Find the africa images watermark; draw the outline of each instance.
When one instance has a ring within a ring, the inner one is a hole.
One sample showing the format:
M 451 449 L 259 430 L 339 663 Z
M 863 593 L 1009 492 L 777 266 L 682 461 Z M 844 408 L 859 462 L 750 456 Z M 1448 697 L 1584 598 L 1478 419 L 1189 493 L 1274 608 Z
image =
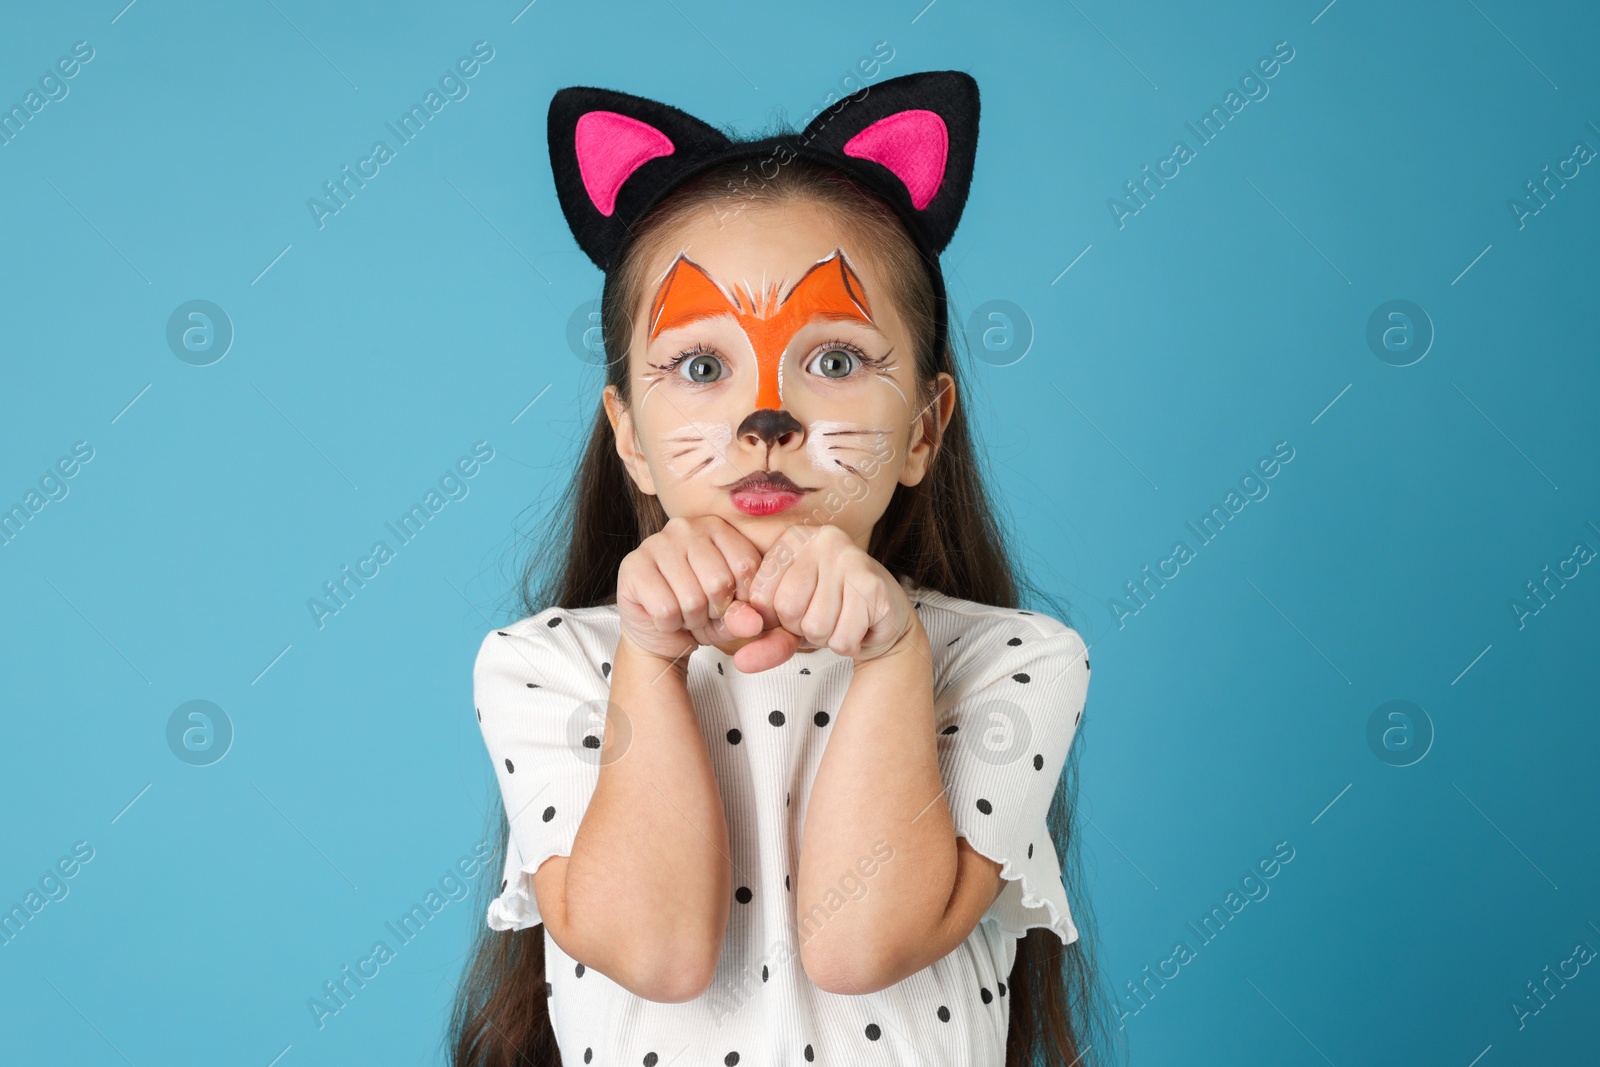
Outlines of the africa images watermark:
M 1594 960 L 1597 954 L 1595 947 L 1585 939 L 1575 943 L 1570 956 L 1558 961 L 1554 972 L 1547 962 L 1542 969 L 1543 977 L 1537 985 L 1530 979 L 1525 984 L 1526 994 L 1521 994 L 1509 1000 L 1510 1009 L 1517 1020 L 1519 1030 L 1525 1030 L 1528 1018 L 1539 1015 L 1569 982 L 1580 976 L 1582 968 Z
M 1584 540 L 1575 540 L 1570 554 L 1556 563 L 1554 571 L 1549 563 L 1544 564 L 1538 584 L 1531 580 L 1525 582 L 1526 596 L 1519 595 L 1508 600 L 1508 606 L 1519 630 L 1525 629 L 1528 619 L 1541 613 L 1567 584 L 1581 575 L 1583 566 L 1596 558 L 1597 550 Z M 1590 530 L 1600 535 L 1600 528 L 1592 522 L 1585 522 Z
M 802 945 L 817 933 L 835 915 L 853 901 L 858 902 L 868 894 L 868 881 L 896 856 L 893 847 L 881 839 L 872 845 L 871 854 L 860 858 L 826 891 L 821 899 L 799 916 L 796 928 Z M 714 1025 L 719 1026 L 753 999 L 757 983 L 747 965 L 737 974 L 714 984 L 705 995 L 705 1003 Z M 760 960 L 760 983 L 765 983 L 770 978 L 769 965 L 789 965 L 797 954 L 786 939 L 777 940 Z
M 38 89 L 29 88 L 20 102 L 0 111 L 0 147 L 8 146 L 50 103 L 63 101 L 70 92 L 69 82 L 95 57 L 95 50 L 87 40 L 80 40 L 73 45 L 71 55 L 63 55 L 37 79 Z
M 844 479 L 840 490 L 830 488 L 811 511 L 796 519 L 764 558 L 758 576 L 770 577 L 791 562 L 799 548 L 815 536 L 818 527 L 829 524 L 848 502 L 860 501 L 868 495 L 870 478 L 883 465 L 891 461 L 896 451 L 886 438 L 880 437 L 872 447 L 871 454 L 864 460 L 852 466 L 850 474 Z
M 1264 901 L 1270 892 L 1268 882 L 1296 857 L 1295 849 L 1285 840 L 1274 844 L 1272 854 L 1261 859 L 1240 878 L 1238 890 L 1229 889 L 1221 904 L 1213 904 L 1197 926 L 1192 921 L 1186 924 L 1194 934 L 1198 948 L 1210 944 L 1250 903 Z M 1127 1019 L 1142 1012 L 1162 988 L 1182 974 L 1182 968 L 1198 957 L 1198 950 L 1180 938 L 1175 943 L 1169 956 L 1157 962 L 1154 973 L 1148 964 L 1143 967 L 1138 985 L 1131 979 L 1125 981 L 1126 994 L 1119 994 L 1118 1029 L 1124 1029 Z
M 52 868 L 47 868 L 37 881 L 37 887 L 30 887 L 22 900 L 0 914 L 0 947 L 9 946 L 48 904 L 64 900 L 71 890 L 67 880 L 74 878 L 95 856 L 95 850 L 89 842 L 81 840 L 73 845 L 71 854 L 60 856 Z
M 1542 168 L 1543 178 L 1524 182 L 1525 196 L 1512 196 L 1506 203 L 1520 231 L 1526 228 L 1526 219 L 1538 215 L 1556 196 L 1558 191 L 1565 188 L 1567 181 L 1577 178 L 1582 172 L 1581 168 L 1596 158 L 1597 150 L 1586 141 L 1576 140 L 1568 157 L 1558 161 L 1554 172 L 1547 162 Z M 1590 120 L 1585 125 L 1600 138 L 1600 127 Z
M 1123 183 L 1126 199 L 1108 198 L 1107 204 L 1112 220 L 1120 231 L 1125 228 L 1126 219 L 1140 213 L 1169 180 L 1177 178 L 1182 172 L 1181 168 L 1198 156 L 1197 148 L 1210 144 L 1249 103 L 1264 100 L 1270 93 L 1269 81 L 1296 56 L 1293 48 L 1286 40 L 1277 42 L 1269 56 L 1262 56 L 1238 80 L 1239 90 L 1229 89 L 1220 105 L 1215 105 L 1198 119 L 1198 126 L 1192 121 L 1184 123 L 1195 137 L 1197 147 L 1191 148 L 1186 140 L 1175 140 L 1169 155 L 1155 163 L 1154 172 L 1148 163 L 1141 168 L 1143 177 Z
M 466 99 L 470 91 L 467 81 L 476 76 L 495 56 L 495 50 L 485 41 L 477 41 L 472 48 L 472 54 L 462 56 L 438 78 L 437 89 L 429 87 L 421 103 L 415 103 L 394 122 L 386 122 L 385 126 L 397 141 L 394 149 L 384 140 L 375 141 L 367 156 L 358 160 L 353 173 L 349 164 L 343 164 L 340 177 L 324 182 L 323 189 L 327 199 L 312 197 L 305 202 L 319 231 L 324 228 L 328 217 L 339 214 L 369 181 L 379 176 L 382 167 L 397 157 L 397 148 L 409 144 L 448 103 Z
M 437 880 L 437 887 L 430 886 L 420 903 L 415 903 L 394 922 L 385 922 L 384 927 L 395 940 L 393 948 L 385 938 L 376 940 L 367 954 L 356 961 L 354 968 L 349 964 L 342 965 L 336 978 L 324 982 L 321 994 L 308 998 L 307 1007 L 318 1030 L 325 1029 L 327 1020 L 348 1007 L 357 994 L 381 973 L 381 969 L 397 958 L 398 950 L 416 939 L 432 918 L 437 915 L 450 903 L 467 899 L 474 879 L 487 870 L 494 854 L 494 847 L 487 841 L 480 841 Z
M 861 57 L 839 80 L 839 88 L 843 93 L 830 89 L 821 107 L 813 109 L 810 122 L 830 107 L 829 121 L 848 103 L 864 99 L 871 89 L 870 83 L 880 75 L 883 68 L 895 57 L 895 49 L 886 39 L 875 43 L 871 55 Z M 797 158 L 797 153 L 787 144 L 778 147 L 755 164 L 762 180 L 771 180 L 780 169 Z M 750 198 L 747 194 L 734 206 L 717 210 L 717 223 L 719 227 L 742 212 Z M 746 190 L 751 186 L 750 163 L 745 163 L 738 179 L 729 178 L 728 189 Z M 824 126 L 813 132 L 813 137 L 827 125 L 825 121 Z M 799 147 L 804 147 L 807 142 L 799 142 Z
M 1219 504 L 1215 505 L 1195 523 L 1186 524 L 1201 546 L 1209 545 L 1250 502 L 1264 500 L 1271 491 L 1267 481 L 1276 476 L 1295 456 L 1294 448 L 1285 440 L 1276 443 L 1271 454 L 1262 457 L 1240 477 L 1238 490 L 1230 489 Z M 1167 583 L 1182 573 L 1181 567 L 1199 556 L 1186 540 L 1177 540 L 1168 557 L 1157 562 L 1154 573 L 1148 563 L 1142 569 L 1142 578 L 1125 582 L 1126 600 L 1115 597 L 1109 598 L 1106 604 L 1119 630 L 1126 628 L 1126 619 L 1140 613 Z
M 79 440 L 73 445 L 71 454 L 59 457 L 51 467 L 47 467 L 37 482 L 38 489 L 29 486 L 19 502 L 0 512 L 0 547 L 7 546 L 18 536 L 30 521 L 50 503 L 64 500 L 70 491 L 69 480 L 76 476 L 85 465 L 94 458 L 95 450 L 86 440 Z
M 485 440 L 473 444 L 472 456 L 463 456 L 437 480 L 438 489 L 430 487 L 419 503 L 415 503 L 394 522 L 385 522 L 385 528 L 397 543 L 394 548 L 384 539 L 376 540 L 367 555 L 357 560 L 353 571 L 349 564 L 342 565 L 338 576 L 323 583 L 323 597 L 309 597 L 305 604 L 318 630 L 325 629 L 326 619 L 339 614 L 368 582 L 382 573 L 381 568 L 397 558 L 398 548 L 410 544 L 449 502 L 464 500 L 470 492 L 468 481 L 476 476 L 495 456 L 494 448 Z

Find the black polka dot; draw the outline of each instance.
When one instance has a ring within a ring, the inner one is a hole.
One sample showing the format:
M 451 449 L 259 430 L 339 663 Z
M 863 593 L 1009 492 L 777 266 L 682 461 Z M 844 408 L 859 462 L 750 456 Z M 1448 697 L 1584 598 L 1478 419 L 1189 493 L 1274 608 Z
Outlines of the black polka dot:
M 510 758 L 505 758 L 504 761 L 508 773 L 514 773 L 514 766 Z
M 546 994 L 547 998 L 553 997 L 553 985 L 547 982 L 546 985 Z
M 740 1057 L 738 1051 L 732 1051 L 726 1055 L 723 1062 L 727 1067 L 731 1067 L 739 1063 Z
M 1032 856 L 1034 849 L 1033 843 L 1030 843 L 1028 847 L 1027 855 L 1030 860 Z
M 1019 646 L 1022 642 L 1021 638 L 1017 637 L 1013 637 L 1007 641 L 1007 646 Z
M 786 891 L 790 891 L 790 875 L 786 874 L 785 877 L 785 887 Z
M 768 966 L 764 964 L 762 968 L 762 981 L 765 982 L 769 980 L 769 971 Z
M 920 602 L 914 602 L 914 609 L 920 609 Z
M 1029 675 L 1025 673 L 1018 673 L 1012 676 L 1013 680 L 1026 685 L 1031 680 Z
M 809 675 L 811 672 L 809 668 L 801 668 L 799 673 L 803 675 Z
M 1036 771 L 1042 769 L 1044 761 L 1043 760 L 1042 754 L 1036 754 L 1033 759 L 1033 765 Z
M 591 1062 L 592 1058 L 592 1048 L 586 1048 L 584 1054 L 584 1062 L 587 1063 Z
M 869 1023 L 865 1029 L 865 1035 L 869 1040 L 876 1041 L 881 1037 L 881 1028 L 875 1023 Z
M 788 807 L 790 803 L 790 794 L 786 793 L 786 807 Z
M 814 716 L 814 722 L 816 726 L 823 727 L 827 725 L 830 720 L 829 712 L 824 711 L 817 711 Z
M 560 626 L 563 620 L 561 616 L 555 616 L 550 619 L 546 625 L 550 628 L 554 628 Z
M 727 731 L 726 738 L 729 743 L 733 745 L 739 744 L 742 736 L 741 732 L 736 728 L 732 728 Z
M 952 735 L 958 732 L 959 726 L 956 724 L 951 724 L 942 731 L 942 735 Z
M 1090 670 L 1090 664 L 1088 659 L 1086 655 L 1085 660 L 1085 664 L 1086 670 Z
M 499 893 L 504 893 L 509 880 L 503 880 L 500 887 Z
M 741 904 L 750 902 L 753 897 L 753 893 L 748 887 L 740 886 L 735 893 L 736 900 Z
M 539 688 L 539 684 L 532 682 L 525 683 L 527 688 Z
M 575 976 L 579 978 L 583 977 L 586 969 L 585 965 L 580 962 L 575 965 Z
M 602 741 L 600 737 L 591 734 L 584 737 L 582 743 L 583 747 L 591 749 L 599 749 L 602 745 Z
M 768 719 L 769 723 L 776 727 L 785 725 L 786 718 L 781 710 L 774 710 L 769 714 Z
M 652 1051 L 646 1054 L 643 1059 L 644 1067 L 654 1067 L 659 1058 L 656 1052 Z
M 997 981 L 998 990 L 999 996 L 1004 996 L 1006 993 L 1006 987 L 1004 983 Z
M 941 1005 L 937 1012 L 937 1016 L 941 1022 L 950 1022 L 951 1014 L 947 1006 Z
M 1034 613 L 1027 611 L 1023 611 L 1019 610 L 1018 613 L 1023 615 L 1027 615 L 1031 616 Z
M 510 636 L 504 631 L 497 631 L 497 633 L 501 636 Z
M 980 987 L 980 998 L 984 1004 L 988 1004 L 992 1002 L 993 998 L 993 994 L 985 987 Z
M 979 811 L 986 815 L 991 814 L 993 810 L 991 803 L 987 800 L 981 798 L 976 801 L 976 806 Z
M 812 1046 L 808 1043 L 804 1049 L 804 1057 L 808 1063 L 814 1060 L 814 1054 Z
M 611 664 L 608 662 L 602 662 L 601 668 L 603 676 L 609 676 L 611 669 Z
M 555 809 L 553 806 L 549 806 L 542 812 L 542 821 L 547 823 L 551 821 L 555 814 Z
M 951 639 L 951 641 L 947 642 L 947 647 L 954 644 L 960 639 L 960 635 L 957 635 L 957 637 Z
M 482 720 L 481 709 L 475 709 L 478 721 L 481 722 Z
M 722 665 L 720 661 L 716 665 L 717 672 L 721 675 L 724 674 Z

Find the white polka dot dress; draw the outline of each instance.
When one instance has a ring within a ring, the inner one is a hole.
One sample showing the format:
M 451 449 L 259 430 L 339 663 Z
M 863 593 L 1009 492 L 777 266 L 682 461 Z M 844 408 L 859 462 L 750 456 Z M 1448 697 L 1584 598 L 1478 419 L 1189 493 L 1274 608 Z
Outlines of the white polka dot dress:
M 793 888 L 810 788 L 853 672 L 853 661 L 820 648 L 759 674 L 742 675 L 720 649 L 704 645 L 689 656 L 688 690 L 705 739 L 726 813 L 734 882 L 727 934 L 714 980 L 701 997 L 672 1005 L 642 999 L 569 956 L 545 934 L 548 1004 L 563 1063 L 655 1067 L 689 1064 L 957 1065 L 1003 1067 L 1010 1001 L 1007 983 L 1019 938 L 1031 927 L 1049 927 L 1066 945 L 1078 937 L 1045 818 L 1085 703 L 1090 671 L 1086 646 L 1076 631 L 1048 615 L 978 604 L 903 582 L 931 642 L 940 770 L 957 835 L 1003 867 L 1004 889 L 965 942 L 936 963 L 879 992 L 859 996 L 830 994 L 812 985 L 801 964 Z M 599 772 L 612 658 L 621 634 L 615 606 L 576 609 L 552 608 L 485 636 L 474 667 L 475 705 L 510 823 L 501 891 L 485 917 L 494 930 L 520 930 L 541 923 L 530 875 L 551 855 L 569 855 Z

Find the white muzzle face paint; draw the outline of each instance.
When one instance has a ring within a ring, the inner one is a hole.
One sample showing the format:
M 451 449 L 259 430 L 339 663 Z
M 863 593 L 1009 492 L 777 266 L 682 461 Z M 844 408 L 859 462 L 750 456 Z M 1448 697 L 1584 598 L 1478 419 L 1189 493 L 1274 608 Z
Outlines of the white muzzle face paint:
M 888 462 L 892 449 L 888 433 L 880 429 L 867 428 L 858 423 L 817 419 L 806 427 L 806 451 L 808 459 L 815 469 L 831 473 L 845 471 L 848 467 L 859 467 L 870 457 L 875 468 Z
M 733 439 L 733 429 L 727 422 L 689 423 L 683 430 L 670 433 L 663 438 L 663 452 L 661 459 L 663 466 L 681 480 L 696 476 L 715 477 L 721 471 L 731 466 L 727 453 Z

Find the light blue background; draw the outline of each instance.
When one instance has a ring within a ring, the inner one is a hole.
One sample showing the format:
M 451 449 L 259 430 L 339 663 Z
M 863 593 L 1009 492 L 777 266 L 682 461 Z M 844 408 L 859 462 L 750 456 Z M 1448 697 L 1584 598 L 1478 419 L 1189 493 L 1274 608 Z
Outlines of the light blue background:
M 507 620 L 523 530 L 567 476 L 601 381 L 566 345 L 567 318 L 602 280 L 571 239 L 550 185 L 544 111 L 557 87 L 585 83 L 645 94 L 750 132 L 784 114 L 801 125 L 877 41 L 894 49 L 882 76 L 959 67 L 980 81 L 984 118 L 971 201 L 945 261 L 957 313 L 1002 299 L 1023 308 L 1035 337 L 1026 358 L 972 358 L 969 392 L 1029 568 L 1067 603 L 1094 656 L 1081 781 L 1085 860 L 1106 980 L 1123 993 L 1281 840 L 1296 850 L 1270 887 L 1124 1024 L 1132 1063 L 1557 1064 L 1588 1062 L 1600 1036 L 1600 977 L 1591 963 L 1520 1029 L 1510 1002 L 1583 941 L 1600 948 L 1595 772 L 1600 573 L 1588 565 L 1520 629 L 1508 603 L 1582 541 L 1600 550 L 1594 313 L 1600 179 L 1592 162 L 1520 229 L 1506 202 L 1583 140 L 1600 149 L 1600 21 L 1581 3 L 1110 4 L 825 3 L 767 9 L 701 0 L 581 5 L 552 0 L 412 7 L 257 0 L 233 5 L 118 0 L 78 6 L 8 5 L 0 38 L 0 103 L 9 107 L 81 39 L 96 55 L 1 153 L 0 505 L 10 508 L 80 439 L 95 456 L 0 554 L 5 666 L 0 907 L 16 903 L 79 840 L 95 855 L 0 954 L 0 1060 L 102 1064 L 433 1064 L 477 905 L 453 902 L 321 1030 L 306 1005 L 482 839 L 492 779 L 471 707 L 471 660 L 484 633 Z M 496 457 L 346 608 L 319 630 L 305 604 L 481 439 Z M 1282 40 L 1295 50 L 1268 88 L 1120 230 L 1106 204 Z M 480 39 L 495 58 L 321 230 L 306 205 Z M 1107 606 L 1281 440 L 1295 455 L 1216 539 L 1120 628 Z M 1421 304 L 1438 334 L 1420 363 L 1391 367 L 1366 345 L 1368 315 L 1391 298 Z M 196 368 L 167 348 L 167 317 L 192 298 L 222 305 L 237 333 L 225 359 Z M 192 698 L 220 704 L 236 731 L 224 760 L 194 768 L 168 750 L 167 718 Z M 1419 704 L 1437 732 L 1425 759 L 1395 768 L 1368 748 L 1367 720 L 1392 698 Z

